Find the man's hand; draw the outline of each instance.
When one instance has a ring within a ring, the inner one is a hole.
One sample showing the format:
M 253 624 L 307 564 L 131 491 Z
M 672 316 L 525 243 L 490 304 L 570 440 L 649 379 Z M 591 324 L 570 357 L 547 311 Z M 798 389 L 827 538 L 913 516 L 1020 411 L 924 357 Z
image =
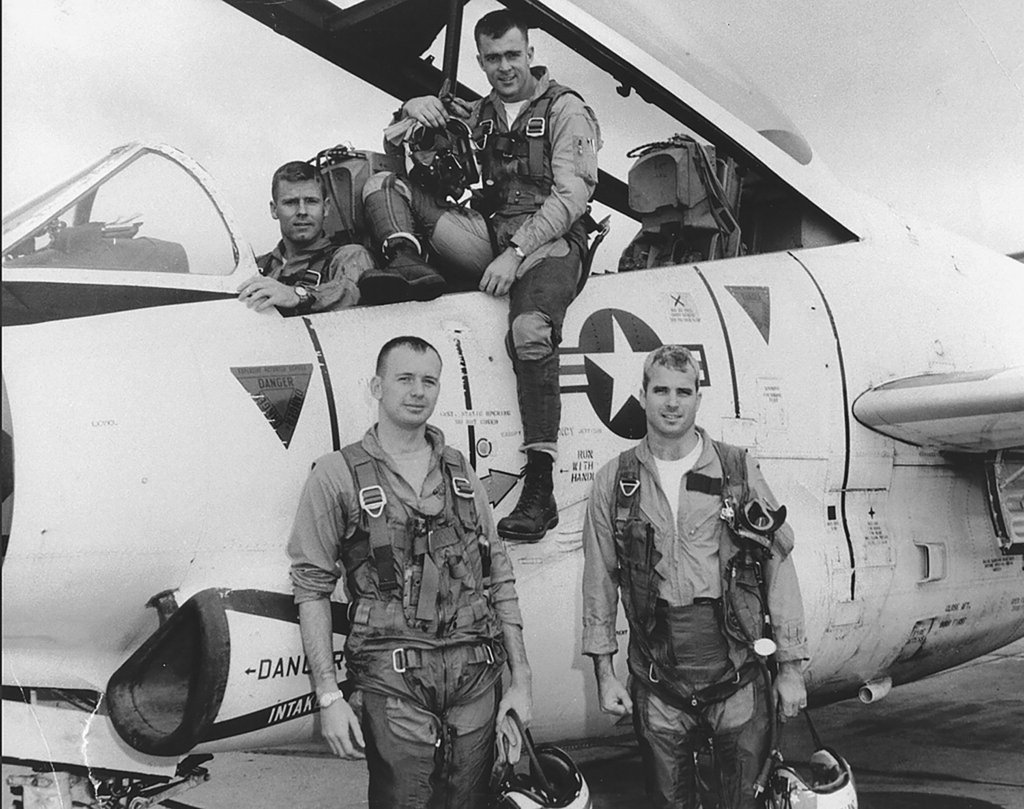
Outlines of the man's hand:
M 631 713 L 633 709 L 633 703 L 628 691 L 613 673 L 598 678 L 599 705 L 602 712 L 618 716 L 625 716 Z
M 778 709 L 780 715 L 783 721 L 797 716 L 800 710 L 807 706 L 807 695 L 800 661 L 780 663 L 778 674 L 775 681 L 775 687 Z
M 521 259 L 515 253 L 513 249 L 509 248 L 504 251 L 496 258 L 492 260 L 484 272 L 479 283 L 479 289 L 495 297 L 500 297 L 506 295 L 515 279 Z
M 519 757 L 522 741 L 519 737 L 518 729 L 509 715 L 510 710 L 518 716 L 524 728 L 529 726 L 532 719 L 532 690 L 530 682 L 514 677 L 510 686 L 503 696 L 499 704 L 495 724 L 498 741 L 499 759 L 503 761 L 507 750 L 510 759 L 509 763 L 515 764 Z M 509 741 L 508 747 L 504 744 L 503 737 L 507 737 Z
M 471 113 L 472 107 L 468 102 L 453 96 L 447 99 L 447 103 L 435 96 L 424 96 L 411 99 L 403 105 L 405 116 L 413 119 L 427 127 L 436 128 L 443 128 L 452 115 L 461 119 L 468 119 Z
M 239 299 L 251 309 L 262 312 L 272 306 L 287 308 L 295 308 L 301 302 L 293 287 L 283 284 L 277 280 L 259 275 L 254 275 L 238 287 Z
M 354 711 L 347 701 L 341 698 L 320 711 L 322 730 L 322 735 L 336 755 L 342 758 L 361 758 L 365 747 L 364 737 L 358 720 Z
M 402 106 L 406 116 L 427 127 L 443 127 L 449 118 L 449 114 L 442 101 L 437 96 L 424 96 L 411 99 Z

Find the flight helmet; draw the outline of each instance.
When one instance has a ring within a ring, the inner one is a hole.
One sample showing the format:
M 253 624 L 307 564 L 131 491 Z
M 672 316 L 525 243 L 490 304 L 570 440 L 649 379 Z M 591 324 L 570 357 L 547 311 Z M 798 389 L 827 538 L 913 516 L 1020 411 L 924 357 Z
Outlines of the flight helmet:
M 592 805 L 588 786 L 580 771 L 569 755 L 559 747 L 549 744 L 535 745 L 529 731 L 524 728 L 513 711 L 509 713 L 517 727 L 529 761 L 529 773 L 516 773 L 511 765 L 506 766 L 496 789 L 492 809 L 591 809 Z
M 410 181 L 437 197 L 450 197 L 457 201 L 469 187 L 479 181 L 479 173 L 472 145 L 471 133 L 467 124 L 456 118 L 451 118 L 444 127 L 423 129 L 410 145 L 412 164 L 409 174 Z
M 830 748 L 821 748 L 814 752 L 806 766 L 789 764 L 780 765 L 773 772 L 768 792 L 768 809 L 857 809 L 858 804 L 852 771 L 844 758 Z

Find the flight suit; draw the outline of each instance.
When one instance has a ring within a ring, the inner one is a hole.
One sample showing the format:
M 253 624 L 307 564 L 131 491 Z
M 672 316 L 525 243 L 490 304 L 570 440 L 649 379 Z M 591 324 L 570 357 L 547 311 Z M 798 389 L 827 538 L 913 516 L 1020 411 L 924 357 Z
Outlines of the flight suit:
M 462 456 L 445 446 L 442 431 L 427 426 L 433 456 L 421 492 L 414 492 L 377 441 L 375 430 L 369 430 L 359 444 L 318 459 L 303 492 L 289 546 L 296 603 L 330 596 L 343 573 L 346 577 L 352 623 L 345 650 L 348 675 L 363 698 L 363 726 L 370 780 L 370 807 L 483 807 L 487 799 L 487 781 L 493 762 L 495 723 L 505 654 L 501 627 L 522 624 L 510 562 L 495 531 L 484 491 Z M 377 531 L 359 500 L 370 478 L 378 483 L 386 500 Z M 471 510 L 452 501 L 459 497 L 473 502 Z
M 320 238 L 289 261 L 285 259 L 283 242 L 279 242 L 272 251 L 257 257 L 256 263 L 261 275 L 272 278 L 290 286 L 303 285 L 313 293 L 311 303 L 290 309 L 281 309 L 286 316 L 325 311 L 356 305 L 359 300 L 358 281 L 363 272 L 374 267 L 373 257 L 364 246 L 356 244 L 338 246 L 321 233 Z
M 629 658 L 635 726 L 644 763 L 648 793 L 655 807 L 697 807 L 693 753 L 707 732 L 713 739 L 719 783 L 713 789 L 724 797 L 724 809 L 755 807 L 751 788 L 766 754 L 769 728 L 766 692 L 753 667 L 749 646 L 723 630 L 722 603 L 731 561 L 738 549 L 722 516 L 723 465 L 714 444 L 703 430 L 699 430 L 704 447 L 694 468 L 683 478 L 679 493 L 663 492 L 654 459 L 646 439 L 635 447 L 639 476 L 639 511 L 651 531 L 652 546 L 641 559 L 634 549 L 622 547 L 616 536 L 618 459 L 604 466 L 596 476 L 584 525 L 583 653 L 596 656 L 616 653 L 615 624 L 620 585 L 630 626 Z M 783 524 L 763 569 L 778 663 L 807 658 L 802 602 L 791 555 L 792 531 Z M 756 464 L 746 458 L 746 483 L 752 496 L 775 502 Z M 739 689 L 723 688 L 726 698 L 701 702 L 698 711 L 683 702 L 679 695 L 702 695 L 737 677 Z M 643 582 L 653 585 L 649 614 L 636 601 L 636 593 L 643 594 Z M 678 497 L 678 521 L 674 521 L 668 497 Z
M 493 200 L 488 214 L 494 234 L 489 232 L 487 219 L 478 211 L 439 200 L 398 176 L 382 172 L 369 179 L 364 187 L 364 202 L 375 192 L 386 190 L 399 193 L 410 205 L 416 222 L 396 221 L 389 226 L 390 233 L 414 229 L 426 235 L 445 272 L 460 288 L 476 282 L 496 254 L 514 243 L 525 256 L 510 292 L 509 344 L 517 376 L 520 410 L 524 425 L 523 448 L 556 452 L 560 415 L 557 353 L 565 312 L 575 296 L 586 245 L 586 234 L 580 224 L 598 180 L 597 152 L 600 147 L 600 131 L 595 115 L 574 92 L 559 93 L 544 116 L 545 132 L 537 139 L 546 143 L 545 172 L 546 194 L 529 205 L 515 204 L 518 189 L 520 202 L 528 196 L 513 175 L 510 183 L 494 182 L 506 192 L 501 200 Z M 490 137 L 526 129 L 533 106 L 556 86 L 545 68 L 532 69 L 538 80 L 536 91 L 514 122 L 505 121 L 504 108 L 494 91 L 476 103 L 468 123 L 474 132 L 480 127 L 482 111 L 494 124 Z M 488 177 L 484 163 L 485 197 Z

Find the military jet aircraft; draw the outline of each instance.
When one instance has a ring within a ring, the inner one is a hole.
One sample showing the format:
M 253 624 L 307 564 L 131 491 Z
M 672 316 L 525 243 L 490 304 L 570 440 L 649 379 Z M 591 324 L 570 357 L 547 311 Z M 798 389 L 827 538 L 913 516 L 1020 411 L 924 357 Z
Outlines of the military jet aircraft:
M 628 175 L 602 174 L 596 201 L 637 234 L 622 257 L 601 258 L 565 322 L 560 373 L 564 415 L 556 483 L 561 525 L 537 545 L 512 547 L 536 688 L 536 734 L 553 739 L 616 733 L 613 719 L 599 713 L 589 662 L 579 654 L 582 514 L 595 469 L 644 433 L 636 394 L 644 355 L 662 343 L 686 343 L 703 359 L 701 423 L 712 435 L 755 451 L 794 528 L 812 652 L 808 678 L 812 702 L 881 698 L 889 688 L 972 659 L 1024 635 L 1024 278 L 1018 263 L 940 230 L 902 217 L 837 185 L 790 122 L 766 101 L 675 46 L 673 30 L 650 26 L 643 3 L 626 15 L 620 2 L 513 1 L 539 32 L 590 67 L 589 79 L 656 115 L 661 135 L 644 138 L 621 116 L 603 116 L 606 141 L 642 146 Z M 47 789 L 98 805 L 143 807 L 167 799 L 206 776 L 201 764 L 213 752 L 309 743 L 317 738 L 317 711 L 291 599 L 283 546 L 310 461 L 357 438 L 376 413 L 366 384 L 380 343 L 398 333 L 420 334 L 440 348 L 446 377 L 434 420 L 473 462 L 499 515 L 513 503 L 522 465 L 513 373 L 502 343 L 506 305 L 475 291 L 450 294 L 430 303 L 363 307 L 295 318 L 253 313 L 233 299 L 238 282 L 256 272 L 252 249 L 208 174 L 187 156 L 165 145 L 131 143 L 7 216 L 3 223 L 3 757 L 60 775 Z M 439 90 L 469 35 L 461 6 L 414 0 L 370 0 L 343 10 L 325 0 L 237 1 L 237 8 L 399 99 Z M 370 153 L 340 148 L 324 157 L 337 213 L 357 211 L 357 185 L 376 159 Z M 345 609 L 340 591 L 334 623 L 339 679 L 344 679 Z M 446 32 L 443 67 L 422 56 Z

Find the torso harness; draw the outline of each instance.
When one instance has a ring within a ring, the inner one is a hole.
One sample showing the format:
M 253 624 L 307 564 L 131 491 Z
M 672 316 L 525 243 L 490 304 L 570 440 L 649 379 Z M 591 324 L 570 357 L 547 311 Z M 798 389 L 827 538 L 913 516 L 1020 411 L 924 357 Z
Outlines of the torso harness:
M 306 268 L 302 273 L 280 277 L 276 280 L 288 286 L 302 286 L 309 288 L 319 286 L 339 245 L 332 240 L 323 247 L 311 254 Z M 270 271 L 274 258 L 274 252 L 272 251 L 257 258 L 256 263 L 260 274 L 265 275 Z
M 358 491 L 359 523 L 354 535 L 342 545 L 341 555 L 354 603 L 352 609 L 352 633 L 374 646 L 388 645 L 409 650 L 438 648 L 459 643 L 480 643 L 481 659 L 495 659 L 490 641 L 500 636 L 500 627 L 489 600 L 490 549 L 481 529 L 472 486 L 467 477 L 462 454 L 445 446 L 441 460 L 444 506 L 436 516 L 422 515 L 399 500 L 378 468 L 378 463 L 358 442 L 341 449 Z M 404 669 L 405 650 L 402 661 L 396 660 L 396 670 Z
M 500 132 L 497 109 L 491 97 L 487 96 L 481 101 L 478 120 L 472 136 L 477 146 L 483 184 L 482 197 L 475 205 L 485 216 L 513 217 L 536 213 L 550 194 L 553 182 L 550 114 L 555 101 L 568 93 L 583 99 L 573 90 L 552 82 L 543 94 L 528 103 L 514 121 L 509 122 L 509 132 Z M 586 231 L 578 221 L 566 236 L 575 236 L 586 250 Z
M 723 498 L 722 518 L 727 521 L 735 551 L 724 566 L 723 596 L 719 599 L 697 598 L 692 606 L 672 607 L 660 597 L 659 576 L 654 568 L 663 555 L 655 547 L 655 528 L 641 516 L 639 461 L 633 448 L 620 454 L 617 473 L 614 530 L 620 588 L 630 629 L 629 666 L 631 673 L 669 704 L 699 715 L 707 705 L 727 699 L 758 676 L 763 666 L 752 651 L 755 641 L 772 636 L 764 572 L 776 531 L 784 519 L 784 508 L 768 514 L 781 517 L 763 534 L 751 530 L 742 517 L 762 507 L 750 497 L 745 456 L 743 449 L 714 441 L 724 475 L 719 479 L 691 471 L 686 478 L 686 489 Z M 728 657 L 728 639 L 751 651 L 738 669 Z M 685 660 L 679 660 L 679 649 L 686 649 Z

